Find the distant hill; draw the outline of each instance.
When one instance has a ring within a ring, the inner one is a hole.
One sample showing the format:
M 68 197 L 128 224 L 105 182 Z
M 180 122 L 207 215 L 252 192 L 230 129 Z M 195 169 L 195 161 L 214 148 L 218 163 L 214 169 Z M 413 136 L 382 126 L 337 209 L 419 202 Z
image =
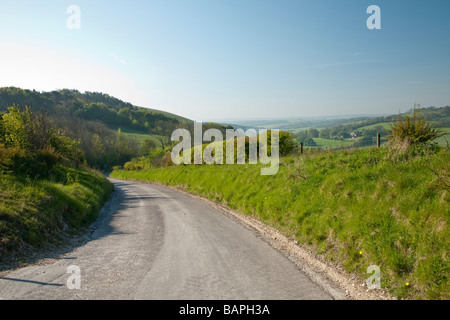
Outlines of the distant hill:
M 139 107 L 111 96 L 107 94 L 95 92 L 88 92 L 82 93 L 76 90 L 72 90 L 66 89 L 48 92 L 40 92 L 12 87 L 0 88 L 0 111 L 4 111 L 9 107 L 15 104 L 21 107 L 29 106 L 32 110 L 43 110 L 49 113 L 62 113 L 87 120 L 100 121 L 106 125 L 119 126 L 124 126 L 135 129 L 148 132 L 155 128 L 159 122 L 176 124 L 180 122 L 189 123 L 193 121 L 173 114 L 158 110 Z
M 339 120 L 332 125 L 321 127 L 320 126 L 295 131 L 295 136 L 298 143 L 302 142 L 304 145 L 314 147 L 324 147 L 339 148 L 351 145 L 357 147 L 369 146 L 375 144 L 377 134 L 380 133 L 383 142 L 387 141 L 388 129 L 398 120 L 399 114 L 394 115 L 382 116 L 363 119 L 354 118 Z M 438 128 L 448 133 L 436 140 L 436 142 L 445 146 L 450 139 L 450 106 L 438 107 L 421 108 L 419 110 L 420 114 L 427 120 L 432 123 Z M 414 111 L 412 109 L 407 112 L 399 115 L 411 114 Z
M 357 129 L 357 128 L 376 124 L 389 123 L 396 121 L 398 114 L 389 115 L 387 114 L 356 114 L 354 115 L 342 115 L 315 117 L 295 117 L 288 119 L 284 118 L 274 119 L 243 119 L 223 120 L 219 122 L 225 125 L 230 123 L 235 127 L 261 129 L 279 129 L 289 131 L 296 133 L 300 131 L 312 128 L 320 129 L 329 128 L 333 128 L 339 126 L 350 126 L 352 131 Z M 427 120 L 434 121 L 438 127 L 450 127 L 450 107 L 446 106 L 440 108 L 432 107 L 420 109 L 422 114 Z M 411 110 L 405 113 L 411 113 Z
M 364 116 L 340 117 L 335 116 L 329 117 L 300 118 L 284 119 L 260 120 L 238 120 L 231 122 L 234 127 L 238 126 L 243 128 L 266 129 L 277 129 L 295 132 L 311 128 L 324 128 L 331 127 L 350 122 L 357 122 L 367 120 L 376 116 Z M 224 121 L 223 123 L 228 123 Z

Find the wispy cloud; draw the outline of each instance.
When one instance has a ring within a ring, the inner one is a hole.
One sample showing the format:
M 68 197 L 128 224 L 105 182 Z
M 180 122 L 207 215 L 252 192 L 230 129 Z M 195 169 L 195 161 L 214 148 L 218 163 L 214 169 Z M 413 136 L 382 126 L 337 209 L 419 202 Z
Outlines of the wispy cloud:
M 128 62 L 120 57 L 113 53 L 110 54 L 110 55 L 115 61 L 120 63 L 123 64 L 128 64 Z

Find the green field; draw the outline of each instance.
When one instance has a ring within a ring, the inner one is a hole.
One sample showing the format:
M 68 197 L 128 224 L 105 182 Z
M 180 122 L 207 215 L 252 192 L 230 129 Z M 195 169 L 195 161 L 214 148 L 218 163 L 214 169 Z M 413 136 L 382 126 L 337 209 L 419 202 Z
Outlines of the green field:
M 314 138 L 314 142 L 315 141 L 317 145 L 316 148 L 318 147 L 331 148 L 339 148 L 351 146 L 354 142 L 355 141 L 347 140 L 343 141 L 330 139 L 318 138 Z
M 120 126 L 109 126 L 110 130 L 118 131 L 119 128 L 124 136 L 126 136 L 136 140 L 141 145 L 145 140 L 150 139 L 154 141 L 157 145 L 160 145 L 160 142 L 156 139 L 154 134 L 143 132 L 132 128 Z
M 436 142 L 440 145 L 444 146 L 448 146 L 450 143 L 450 128 L 440 128 L 445 132 L 447 132 L 448 133 L 443 136 L 438 138 L 434 141 Z
M 183 188 L 191 192 L 219 202 L 276 228 L 289 237 L 294 238 L 328 260 L 336 262 L 350 272 L 358 275 L 360 283 L 367 279 L 366 270 L 369 265 L 378 264 L 382 274 L 381 285 L 399 298 L 424 299 L 450 299 L 448 250 L 450 246 L 449 190 L 444 185 L 449 183 L 448 163 L 450 163 L 450 150 L 444 149 L 437 154 L 427 153 L 420 155 L 396 154 L 386 148 L 367 148 L 314 153 L 282 158 L 279 172 L 274 176 L 260 176 L 260 165 L 207 165 L 175 166 L 137 171 L 115 171 L 110 175 L 116 178 L 158 182 Z
M 360 127 L 355 131 L 360 131 L 366 129 L 371 129 L 375 127 L 380 126 L 384 129 L 390 129 L 391 125 L 395 124 L 393 123 L 395 122 L 381 122 L 379 123 L 373 124 L 361 127 Z
M 160 142 L 156 139 L 154 135 L 151 134 L 137 133 L 130 132 L 124 131 L 121 132 L 126 136 L 136 140 L 141 145 L 145 140 L 150 139 L 154 141 L 157 145 L 160 145 Z

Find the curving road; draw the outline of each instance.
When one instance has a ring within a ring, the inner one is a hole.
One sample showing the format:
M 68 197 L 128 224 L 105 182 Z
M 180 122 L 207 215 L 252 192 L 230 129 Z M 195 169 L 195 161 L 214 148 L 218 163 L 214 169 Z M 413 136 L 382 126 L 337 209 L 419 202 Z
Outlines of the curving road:
M 296 265 L 249 230 L 206 202 L 166 187 L 119 180 L 110 179 L 115 185 L 113 196 L 104 207 L 84 244 L 65 254 L 42 264 L 31 265 L 0 276 L 0 299 L 166 299 L 170 300 L 225 299 L 235 300 L 248 299 L 257 300 L 290 299 L 331 299 L 333 298 L 299 270 Z M 78 266 L 79 273 L 67 273 L 70 265 Z M 81 285 L 70 290 L 76 284 Z

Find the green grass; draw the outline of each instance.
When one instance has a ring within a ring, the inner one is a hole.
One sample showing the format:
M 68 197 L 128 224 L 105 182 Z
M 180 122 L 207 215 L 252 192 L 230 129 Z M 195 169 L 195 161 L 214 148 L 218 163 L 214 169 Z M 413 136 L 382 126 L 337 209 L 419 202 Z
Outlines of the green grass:
M 433 172 L 441 172 L 450 161 L 450 151 L 445 149 L 436 154 L 417 156 L 396 155 L 386 148 L 307 153 L 302 156 L 282 157 L 279 172 L 273 176 L 260 176 L 260 165 L 193 165 L 151 169 L 140 171 L 114 171 L 111 176 L 116 178 L 158 182 L 184 188 L 188 191 L 225 204 L 236 210 L 259 219 L 311 248 L 331 261 L 337 262 L 348 271 L 359 275 L 361 282 L 368 278 L 366 271 L 368 266 L 374 264 L 381 268 L 381 285 L 399 298 L 438 299 L 450 299 L 448 254 L 450 246 L 449 211 L 449 191 L 442 189 L 442 181 L 448 181 L 448 172 L 439 177 Z
M 316 147 L 334 148 L 338 148 L 351 146 L 354 142 L 354 141 L 347 140 L 343 141 L 330 139 L 318 138 L 314 138 L 314 142 L 315 141 L 317 145 Z
M 364 129 L 371 129 L 375 127 L 380 126 L 384 129 L 390 129 L 391 125 L 395 124 L 393 123 L 395 122 L 379 122 L 381 123 L 377 123 L 361 127 L 358 128 L 354 131 L 360 131 Z
M 157 139 L 156 139 L 154 135 L 150 134 L 136 133 L 124 132 L 123 130 L 122 134 L 124 134 L 124 135 L 132 138 L 138 141 L 139 145 L 143 145 L 142 144 L 145 140 L 150 139 L 154 141 L 159 147 L 160 143 Z
M 120 128 L 123 135 L 131 138 L 137 140 L 141 146 L 143 142 L 148 139 L 152 139 L 157 145 L 160 145 L 160 142 L 156 139 L 154 134 L 146 133 L 146 132 L 127 127 L 119 126 L 109 126 L 110 129 L 116 131 Z
M 447 134 L 443 136 L 436 139 L 435 142 L 436 142 L 440 145 L 447 146 L 447 142 L 448 143 L 450 144 L 450 133 L 447 133 Z
M 85 169 L 76 169 L 58 165 L 52 172 L 51 179 L 43 180 L 34 180 L 27 178 L 21 178 L 11 174 L 0 174 L 0 261 L 6 253 L 19 250 L 25 246 L 38 247 L 57 238 L 61 231 L 66 227 L 74 229 L 88 225 L 95 220 L 101 207 L 108 197 L 113 188 L 112 184 L 99 172 Z
M 447 146 L 447 143 L 450 144 L 450 128 L 439 128 L 444 132 L 446 132 L 447 133 L 443 136 L 436 139 L 435 142 L 439 143 L 438 144 L 443 146 Z

